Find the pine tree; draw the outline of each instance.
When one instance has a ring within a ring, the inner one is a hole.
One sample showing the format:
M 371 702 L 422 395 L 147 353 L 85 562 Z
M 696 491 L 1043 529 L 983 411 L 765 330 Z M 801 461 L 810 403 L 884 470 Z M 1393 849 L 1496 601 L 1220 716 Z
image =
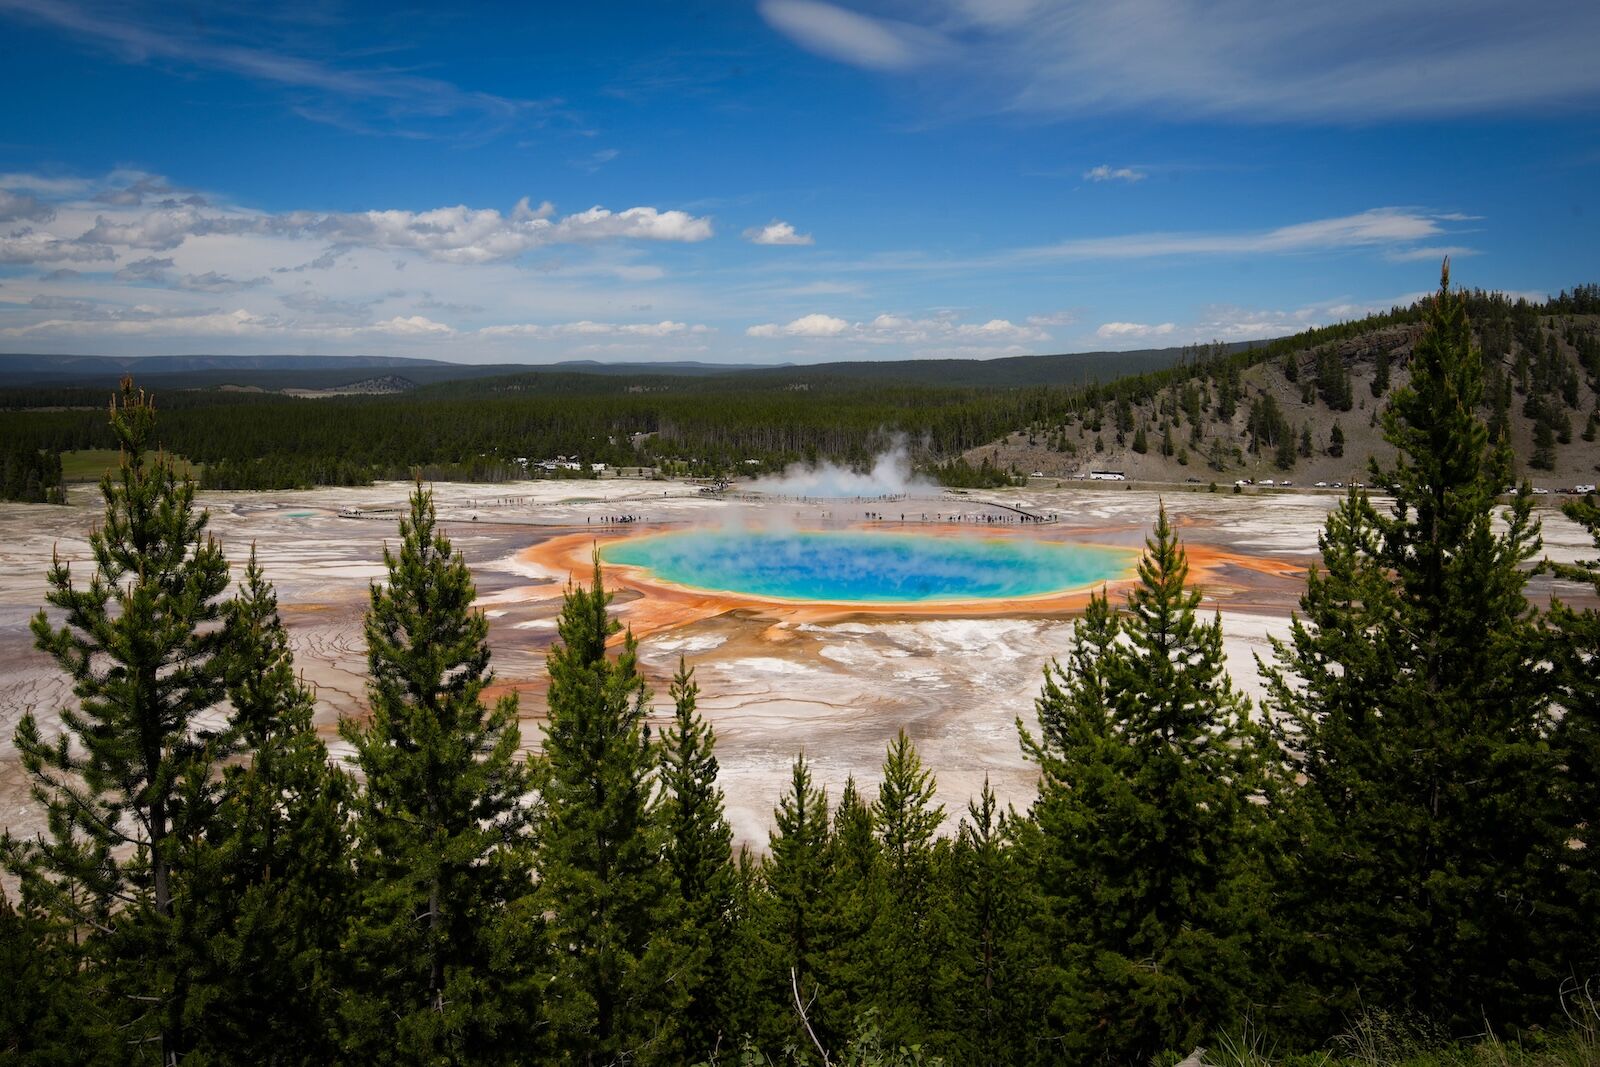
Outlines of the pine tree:
M 0 974 L 5 976 L 0 1005 L 0 1062 L 67 1067 L 93 1063 L 120 1064 L 139 1057 L 119 1037 L 100 1032 L 91 1003 L 102 992 L 95 987 L 96 975 L 84 969 L 84 956 L 74 930 L 64 922 L 25 901 L 17 908 L 0 888 Z
M 944 808 L 935 802 L 936 783 L 902 727 L 886 752 L 878 795 L 871 809 L 874 830 L 880 845 L 887 906 L 880 910 L 874 932 L 878 1019 L 889 1039 L 908 1044 L 926 1036 L 936 1021 L 933 980 L 938 972 L 942 933 L 937 913 L 941 904 L 935 879 L 933 837 L 944 818 Z
M 540 802 L 536 823 L 539 912 L 550 916 L 548 936 L 554 971 L 545 994 L 555 1048 L 568 1060 L 592 1063 L 669 1060 L 681 1056 L 679 1016 L 690 999 L 689 976 L 698 964 L 683 926 L 683 904 L 669 854 L 667 827 L 659 793 L 659 752 L 649 737 L 646 715 L 650 695 L 637 671 L 637 645 L 628 632 L 615 659 L 606 657 L 606 640 L 620 628 L 607 612 L 609 601 L 596 556 L 592 587 L 569 587 L 558 622 L 559 643 L 549 652 L 549 712 L 543 749 L 534 766 Z
M 1148 443 L 1145 429 L 1142 423 L 1135 433 L 1132 444 L 1133 451 L 1139 454 L 1146 454 L 1148 451 Z
M 248 758 L 224 769 L 216 812 L 206 838 L 189 846 L 192 871 L 186 883 L 190 903 L 180 914 L 195 961 L 186 1015 L 197 1055 L 227 1062 L 311 1063 L 337 1059 L 336 984 L 347 901 L 352 888 L 349 823 L 353 786 L 347 777 L 333 766 L 313 724 L 314 696 L 296 674 L 273 588 L 263 577 L 253 547 L 242 584 L 228 609 L 226 679 L 233 711 L 230 727 Z
M 1549 421 L 1541 417 L 1536 421 L 1533 442 L 1533 451 L 1528 461 L 1530 467 L 1541 470 L 1551 470 L 1555 467 L 1556 451 L 1555 434 Z
M 1381 398 L 1389 389 L 1391 378 L 1391 356 L 1388 348 L 1380 348 L 1375 357 L 1373 376 L 1370 385 L 1371 395 L 1375 398 Z
M 1557 696 L 1562 713 L 1553 741 L 1563 772 L 1558 810 L 1566 814 L 1564 836 L 1570 842 L 1581 842 L 1584 848 L 1569 848 L 1570 879 L 1565 902 L 1571 910 L 1574 952 L 1570 954 L 1573 975 L 1593 974 L 1600 965 L 1600 668 L 1600 609 L 1578 611 L 1557 601 L 1552 607 L 1550 619 L 1554 632 L 1553 653 L 1559 686 Z M 1569 518 L 1583 526 L 1600 549 L 1600 511 L 1591 498 L 1568 502 L 1563 509 Z M 1552 569 L 1569 580 L 1586 583 L 1600 593 L 1600 561 L 1599 557 L 1571 565 L 1556 565 Z
M 1286 427 L 1278 441 L 1274 459 L 1275 465 L 1279 470 L 1288 471 L 1294 467 L 1297 457 L 1295 439 L 1292 431 Z
M 718 763 L 714 754 L 715 732 L 696 711 L 698 688 L 682 656 L 669 691 L 675 710 L 674 724 L 663 735 L 663 777 L 667 792 L 666 813 L 668 858 L 686 909 L 691 953 L 699 965 L 689 985 L 691 1001 L 682 1016 L 683 1046 L 693 1054 L 702 1055 L 730 1042 L 729 1022 L 733 1014 L 729 953 L 733 950 L 733 901 L 732 834 L 724 813 L 723 793 L 717 783 Z
M 1251 988 L 1247 946 L 1260 919 L 1249 902 L 1257 815 L 1249 797 L 1261 786 L 1259 734 L 1248 718 L 1248 702 L 1234 691 L 1223 666 L 1220 619 L 1204 625 L 1195 617 L 1200 594 L 1187 586 L 1187 562 L 1163 508 L 1141 563 L 1124 618 L 1113 615 L 1103 595 L 1096 597 L 1076 629 L 1068 668 L 1052 667 L 1038 703 L 1040 737 L 1021 729 L 1024 752 L 1041 767 L 1041 789 L 1024 839 L 1043 904 L 1042 937 L 1052 953 L 1045 1024 L 1056 1051 L 1051 1054 L 1142 1063 L 1164 1050 L 1189 1047 L 1231 1016 Z
M 952 1033 L 951 1062 L 994 1066 L 1028 1061 L 1026 1036 L 1034 1029 L 1028 1008 L 1028 975 L 1037 946 L 1031 930 L 1024 925 L 1029 911 L 1027 872 L 1019 866 L 1009 827 L 986 777 L 980 796 L 970 801 L 957 835 L 952 857 L 954 950 L 950 960 L 953 995 L 947 1027 Z
M 892 899 L 885 873 L 883 849 L 875 830 L 872 807 L 865 801 L 852 776 L 847 779 L 833 812 L 825 887 L 819 910 L 822 922 L 818 943 L 823 945 L 814 994 L 820 1019 L 833 1023 L 841 1033 L 865 1012 L 883 1006 L 882 964 L 888 949 L 889 913 L 899 904 Z
M 1335 421 L 1331 429 L 1327 453 L 1330 457 L 1339 458 L 1343 456 L 1345 444 L 1345 435 L 1339 423 Z
M 509 694 L 486 709 L 481 698 L 491 682 L 486 618 L 472 607 L 476 594 L 469 568 L 438 527 L 431 493 L 418 483 L 411 496 L 409 517 L 401 520 L 399 553 L 384 549 L 387 583 L 373 585 L 366 622 L 371 718 L 366 724 L 347 719 L 339 726 L 366 781 L 357 823 L 360 890 L 349 939 L 357 988 L 346 1007 L 347 1041 L 365 1060 L 517 1059 L 536 1005 L 531 982 L 525 899 L 529 893 L 527 774 L 518 756 L 517 701 Z
M 756 922 L 761 930 L 762 956 L 757 997 L 770 1008 L 756 1036 L 767 1047 L 787 1045 L 810 1048 L 811 1039 L 793 1003 L 796 996 L 807 1013 L 805 1021 L 827 1048 L 838 1047 L 848 1030 L 851 1019 L 832 1019 L 818 1005 L 830 967 L 829 956 L 835 917 L 830 913 L 828 887 L 831 853 L 828 803 L 824 791 L 813 785 L 810 769 L 802 754 L 794 761 L 790 785 L 774 812 L 775 823 L 761 868 L 765 891 Z
M 181 899 L 181 848 L 207 826 L 209 803 L 186 803 L 182 782 L 206 779 L 215 760 L 226 753 L 227 739 L 199 726 L 198 717 L 224 697 L 225 634 L 221 626 L 229 570 L 217 542 L 207 535 L 208 515 L 194 509 L 194 484 L 178 478 L 169 456 L 148 454 L 154 438 L 155 404 L 124 378 L 120 399 L 112 401 L 109 422 L 122 451 L 118 469 L 101 480 L 105 522 L 90 537 L 95 569 L 86 587 L 75 584 L 69 564 L 57 558 L 50 569 L 48 603 L 62 614 L 59 627 L 43 609 L 31 622 L 35 641 L 72 677 L 77 706 L 62 710 L 63 733 L 47 741 L 31 711 L 23 715 L 14 737 L 37 802 L 46 808 L 50 836 L 10 846 L 7 865 L 20 876 L 27 901 L 88 936 L 90 951 L 111 993 L 100 1005 L 120 1017 L 119 1034 L 130 1059 L 172 1060 L 190 1047 L 184 1029 L 186 976 L 175 937 L 175 907 Z
M 1506 511 L 1504 532 L 1493 528 L 1495 497 L 1511 477 L 1509 449 L 1491 445 L 1477 411 L 1483 376 L 1460 296 L 1449 291 L 1447 271 L 1412 357 L 1410 383 L 1396 391 L 1384 417 L 1385 436 L 1400 450 L 1394 470 L 1373 469 L 1373 480 L 1392 486 L 1394 511 L 1382 516 L 1356 491 L 1331 517 L 1323 538 L 1324 576 L 1312 576 L 1292 638 L 1278 649 L 1272 684 L 1283 753 L 1306 783 L 1292 795 L 1296 873 L 1288 885 L 1290 920 L 1306 937 L 1307 982 L 1331 1018 L 1361 998 L 1419 1012 L 1448 1026 L 1530 1022 L 1548 1002 L 1561 950 L 1543 936 L 1544 868 L 1557 854 L 1546 684 L 1520 567 L 1539 545 L 1526 493 Z

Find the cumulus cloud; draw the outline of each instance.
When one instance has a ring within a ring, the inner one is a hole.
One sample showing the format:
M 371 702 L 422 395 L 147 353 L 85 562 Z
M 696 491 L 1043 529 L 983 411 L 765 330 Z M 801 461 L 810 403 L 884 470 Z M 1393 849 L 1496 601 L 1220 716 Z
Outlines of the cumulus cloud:
M 106 307 L 79 301 L 72 308 L 58 307 L 52 310 L 70 310 L 70 316 L 47 319 L 22 326 L 0 328 L 0 336 L 24 337 L 51 336 L 90 337 L 156 337 L 178 335 L 190 337 L 286 337 L 310 340 L 382 336 L 395 338 L 440 337 L 455 335 L 453 328 L 421 316 L 398 316 L 391 319 L 357 325 L 308 327 L 275 315 L 256 314 L 242 308 L 229 311 L 217 309 L 192 310 L 139 306 L 128 308 Z
M 613 323 L 581 320 L 575 322 L 548 324 L 523 323 L 486 326 L 476 331 L 478 335 L 488 338 L 524 338 L 555 339 L 605 336 L 661 338 L 712 333 L 710 326 L 666 320 L 654 323 Z
M 1425 292 L 1413 292 L 1377 300 L 1356 300 L 1345 297 L 1312 303 L 1289 309 L 1261 309 L 1222 304 L 1204 306 L 1189 322 L 1151 325 L 1129 322 L 1108 322 L 1096 329 L 1096 336 L 1116 347 L 1153 343 L 1173 345 L 1197 342 L 1264 340 L 1288 335 L 1319 326 L 1362 318 L 1368 315 L 1410 305 L 1429 294 Z M 1532 299 L 1546 299 L 1542 294 L 1533 294 Z
M 126 264 L 116 272 L 115 277 L 117 281 L 136 282 L 164 282 L 167 276 L 166 272 L 174 267 L 174 260 L 169 257 L 160 257 L 148 256 Z
M 1147 177 L 1147 173 L 1128 167 L 1113 168 L 1108 165 L 1103 164 L 1094 167 L 1083 173 L 1084 180 L 1100 183 L 1112 181 L 1118 181 L 1132 184 L 1143 180 Z
M 176 248 L 191 236 L 227 232 L 241 221 L 203 214 L 197 207 L 183 206 L 156 210 L 124 221 L 101 215 L 96 218 L 95 224 L 78 238 L 79 243 L 116 246 L 157 251 L 166 251 Z
M 748 228 L 744 232 L 744 237 L 753 244 L 777 246 L 806 246 L 814 244 L 813 236 L 797 233 L 793 225 L 787 222 L 775 219 L 765 226 Z
M 747 336 L 764 338 L 785 337 L 803 337 L 808 338 L 837 337 L 849 331 L 852 326 L 845 320 L 819 313 L 812 313 L 793 320 L 783 325 L 770 323 L 751 326 L 746 330 Z
M 174 287 L 186 291 L 224 294 L 258 287 L 268 284 L 268 279 L 264 276 L 242 279 L 238 279 L 213 271 L 208 271 L 200 274 L 187 274 L 174 283 Z
M 318 269 L 331 264 L 341 246 L 416 252 L 441 262 L 469 264 L 508 260 L 547 245 L 626 239 L 696 243 L 712 236 L 711 219 L 643 205 L 616 212 L 599 206 L 557 219 L 548 201 L 534 209 L 524 197 L 508 215 L 494 209 L 473 209 L 460 205 L 422 211 L 390 210 L 327 214 L 299 211 L 275 214 L 217 213 L 185 205 L 164 207 L 131 218 L 117 219 L 102 215 L 77 239 L 84 244 L 164 251 L 177 248 L 190 237 L 256 235 L 325 241 L 334 246 L 310 263 L 289 270 Z
M 0 222 L 31 222 L 46 223 L 52 221 L 56 215 L 55 208 L 31 195 L 13 192 L 0 187 Z
M 1029 315 L 1026 321 L 1028 325 L 1036 327 L 1067 326 L 1075 323 L 1079 320 L 1076 314 L 1066 311 L 1055 311 L 1047 314 Z
M 26 227 L 0 238 L 0 264 L 26 264 L 114 260 L 115 254 L 110 247 L 62 239 L 51 233 L 37 233 Z
M 377 301 L 350 301 L 338 299 L 311 289 L 303 289 L 284 294 L 279 297 L 280 303 L 291 310 L 315 316 L 339 318 L 364 318 L 369 310 Z
M 419 315 L 399 316 L 369 325 L 363 329 L 370 332 L 400 336 L 415 336 L 422 335 L 435 336 L 452 334 L 456 332 L 449 326 Z
M 1101 338 L 1116 339 L 1166 337 L 1174 333 L 1177 327 L 1174 323 L 1168 322 L 1154 325 L 1128 322 L 1107 322 L 1097 328 L 1096 335 Z
M 1049 334 L 1038 326 L 1018 325 L 1004 319 L 993 319 L 980 323 L 963 323 L 947 312 L 923 319 L 885 313 L 868 320 L 852 323 L 843 319 L 814 312 L 783 324 L 772 323 L 760 324 L 747 328 L 746 335 L 755 338 L 841 339 L 866 344 L 901 344 L 918 345 L 930 343 L 971 342 L 983 344 L 1049 341 Z

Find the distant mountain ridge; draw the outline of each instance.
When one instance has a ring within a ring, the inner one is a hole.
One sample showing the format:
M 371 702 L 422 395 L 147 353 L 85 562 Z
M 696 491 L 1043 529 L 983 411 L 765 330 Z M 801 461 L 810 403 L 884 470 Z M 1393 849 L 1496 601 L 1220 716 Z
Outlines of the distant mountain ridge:
M 387 372 L 420 385 L 459 381 L 505 379 L 552 374 L 585 374 L 610 377 L 631 376 L 748 378 L 751 384 L 772 385 L 773 380 L 803 382 L 825 380 L 918 382 L 933 385 L 973 387 L 1008 387 L 1038 385 L 1080 385 L 1168 367 L 1182 361 L 1190 349 L 1174 348 L 1010 356 L 985 359 L 936 359 L 837 361 L 812 364 L 728 364 L 692 361 L 606 363 L 592 360 L 571 360 L 545 364 L 472 364 L 407 357 L 287 355 L 232 356 L 216 355 L 126 357 L 25 354 L 0 354 L 0 386 L 113 385 L 122 375 L 131 374 L 152 387 L 194 389 L 233 387 L 273 391 L 338 389 Z M 1225 345 L 1228 352 L 1241 351 L 1265 342 L 1249 341 Z
M 447 361 L 386 356 L 270 355 L 172 355 L 126 356 L 32 354 L 0 354 L 0 375 L 34 374 L 95 375 L 110 372 L 138 372 L 159 374 L 205 370 L 276 370 L 366 368 L 385 366 L 448 366 Z

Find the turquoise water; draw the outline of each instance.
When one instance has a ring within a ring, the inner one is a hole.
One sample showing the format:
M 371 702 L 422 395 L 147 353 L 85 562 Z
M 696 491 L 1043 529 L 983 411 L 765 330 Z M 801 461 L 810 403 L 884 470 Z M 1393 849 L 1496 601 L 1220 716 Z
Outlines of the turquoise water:
M 671 583 L 705 589 L 809 601 L 888 603 L 1015 598 L 1086 587 L 1123 576 L 1133 564 L 1137 554 L 1127 549 L 1017 538 L 968 538 L 896 533 L 711 531 L 699 530 L 644 536 L 606 545 L 600 552 L 604 562 L 640 567 Z

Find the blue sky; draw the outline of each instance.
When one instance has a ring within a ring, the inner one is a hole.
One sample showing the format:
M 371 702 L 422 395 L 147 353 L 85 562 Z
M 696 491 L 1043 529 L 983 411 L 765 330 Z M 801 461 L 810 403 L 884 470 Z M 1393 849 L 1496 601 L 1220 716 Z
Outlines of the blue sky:
M 1071 2 L 1024 0 L 889 0 L 455 5 L 432 11 L 359 4 L 159 4 L 0 0 L 0 85 L 10 106 L 0 132 L 0 352 L 389 354 L 486 362 L 544 362 L 566 359 L 779 362 L 1123 349 L 1276 335 L 1407 301 L 1433 285 L 1445 253 L 1460 284 L 1539 295 L 1600 278 L 1600 62 L 1600 4 L 1528 2 L 1282 4 L 1279 0 Z

